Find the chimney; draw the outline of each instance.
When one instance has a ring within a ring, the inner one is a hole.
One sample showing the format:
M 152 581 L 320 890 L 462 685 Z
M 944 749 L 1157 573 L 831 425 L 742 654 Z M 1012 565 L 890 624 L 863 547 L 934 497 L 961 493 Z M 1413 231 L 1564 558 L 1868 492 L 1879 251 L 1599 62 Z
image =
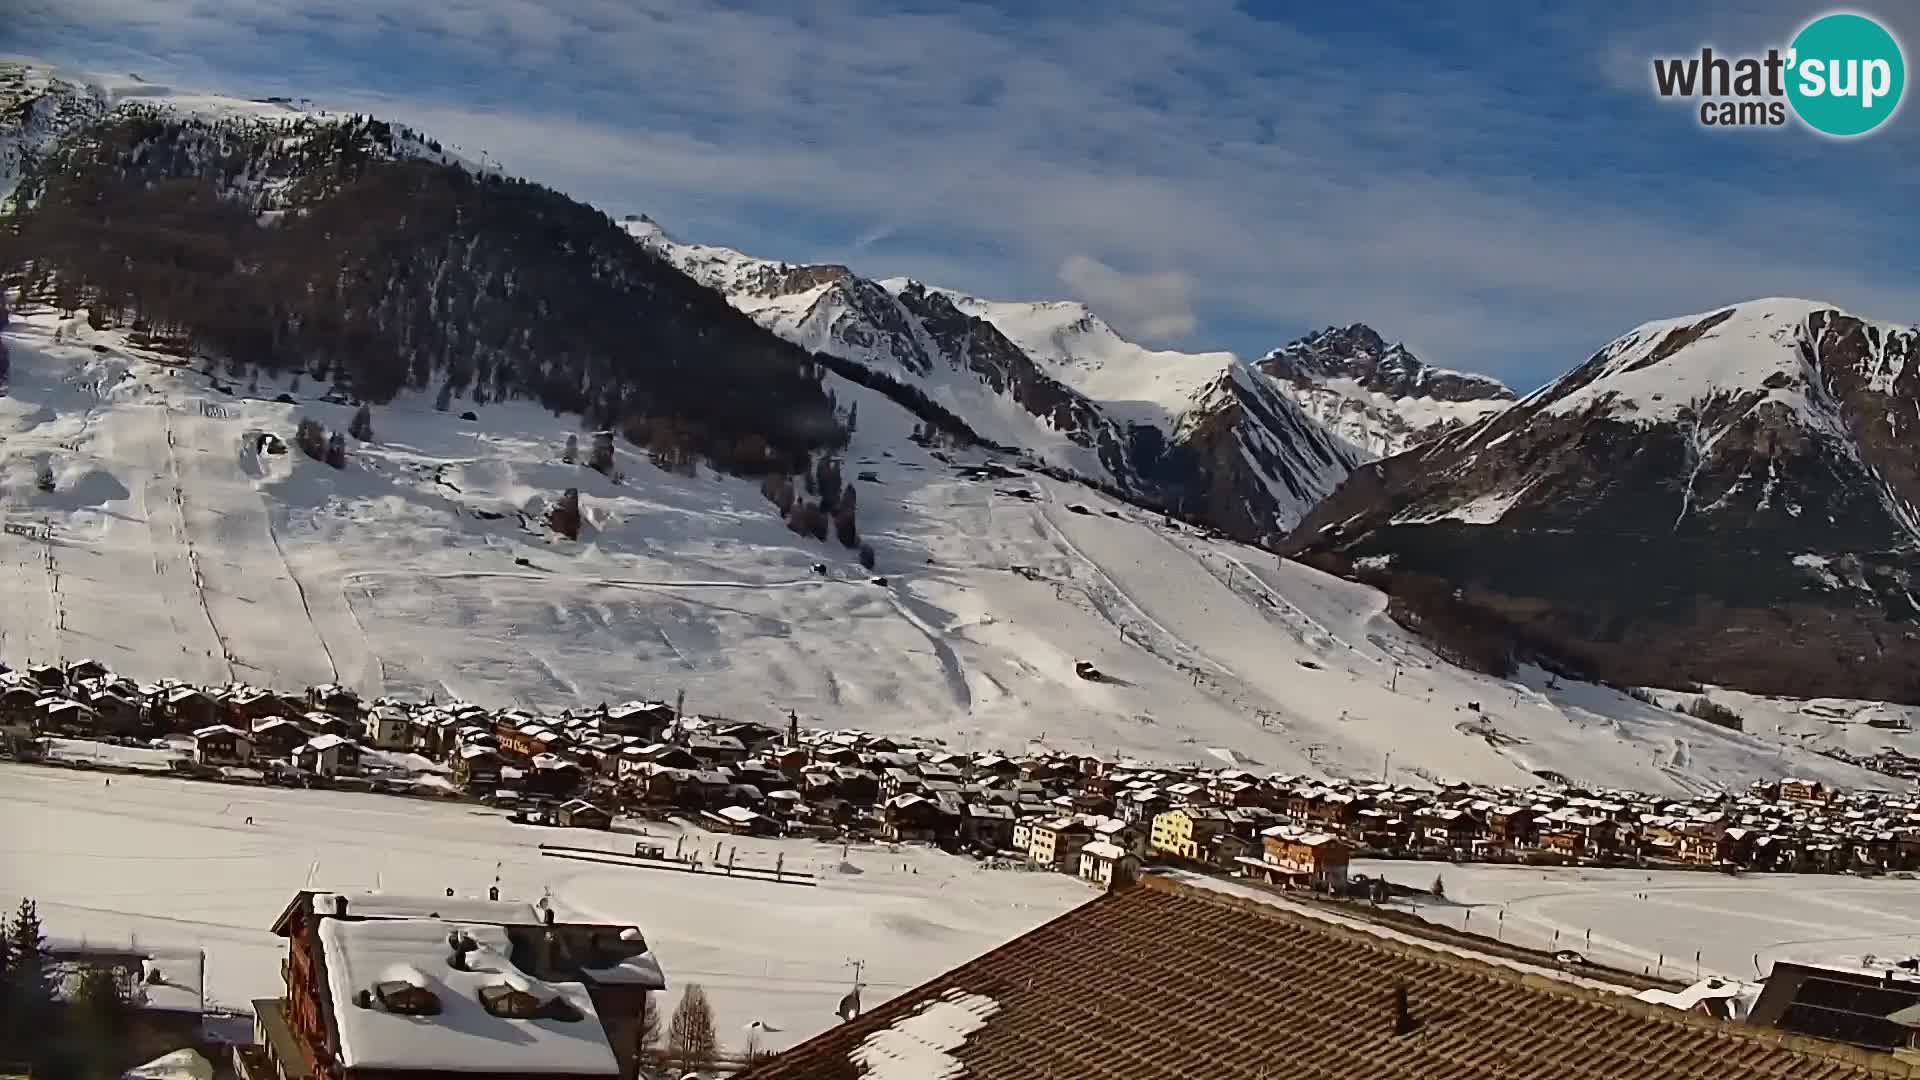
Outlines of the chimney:
M 1393 1008 L 1393 1032 L 1395 1036 L 1404 1036 L 1415 1030 L 1418 1025 L 1410 1010 L 1408 989 L 1404 983 L 1399 983 L 1394 987 Z
M 553 909 L 549 907 L 543 911 L 543 921 L 544 925 L 550 927 L 554 925 L 555 919 L 555 914 Z
M 347 915 L 348 903 L 348 898 L 343 895 L 335 895 L 334 900 L 334 915 L 339 918 L 343 918 Z

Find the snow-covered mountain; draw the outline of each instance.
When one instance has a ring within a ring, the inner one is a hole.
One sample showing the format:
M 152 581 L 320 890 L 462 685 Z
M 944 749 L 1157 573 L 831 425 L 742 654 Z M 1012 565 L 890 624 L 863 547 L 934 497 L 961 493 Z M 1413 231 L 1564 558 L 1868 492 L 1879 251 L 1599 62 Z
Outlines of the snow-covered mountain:
M 352 117 L 318 108 L 311 101 L 277 96 L 247 99 L 202 93 L 149 81 L 136 74 L 111 74 L 67 69 L 36 60 L 0 59 L 0 207 L 7 203 L 21 177 L 68 134 L 116 116 L 179 118 L 238 125 L 268 124 L 280 126 L 345 122 Z M 476 174 L 482 169 L 458 152 L 398 125 L 391 125 L 394 153 L 462 167 Z
M 1465 586 L 1470 605 L 1615 681 L 1662 684 L 1713 682 L 1766 692 L 1841 693 L 1920 701 L 1920 606 L 1913 579 L 1920 542 L 1920 363 L 1920 331 L 1858 318 L 1830 305 L 1806 300 L 1770 299 L 1640 326 L 1518 405 L 1412 451 L 1358 470 L 1289 540 L 1289 550 L 1346 558 Z
M 910 385 L 964 421 L 987 442 L 1028 451 L 1061 468 L 1137 491 L 1141 484 L 1129 459 L 1128 432 L 1084 395 L 1052 376 L 990 323 L 960 310 L 947 295 L 909 280 L 874 282 L 838 265 L 796 265 L 747 255 L 729 248 L 680 242 L 644 215 L 625 220 L 626 229 L 646 247 L 689 276 L 714 289 L 770 331 L 809 350 L 853 362 Z
M 1259 370 L 1281 382 L 1287 394 L 1309 414 L 1341 437 L 1374 458 L 1390 456 L 1454 428 L 1475 423 L 1514 404 L 1514 395 L 1503 383 L 1491 377 L 1427 366 L 1399 343 L 1388 345 L 1376 331 L 1361 323 L 1342 328 L 1329 327 L 1277 349 L 1258 362 Z
M 1429 368 L 1362 325 L 1307 338 L 1248 366 L 1226 351 L 1194 354 L 1148 348 L 1126 340 L 1084 305 L 1073 301 L 994 301 L 908 279 L 866 280 L 840 265 L 796 265 L 749 256 L 733 249 L 681 242 L 641 215 L 625 222 L 632 235 L 679 269 L 719 291 L 769 329 L 811 350 L 851 360 L 908 383 L 957 415 L 984 438 L 1206 520 L 1237 536 L 1253 540 L 1286 531 L 1356 465 L 1512 403 L 1512 394 L 1492 379 Z
M 960 310 L 990 323 L 1059 380 L 1099 403 L 1115 420 L 1172 431 L 1237 359 L 1231 352 L 1190 353 L 1150 349 L 1122 338 L 1114 329 L 1082 303 L 1071 301 L 990 301 L 947 289 L 940 289 Z M 890 289 L 902 284 L 897 280 L 882 283 Z

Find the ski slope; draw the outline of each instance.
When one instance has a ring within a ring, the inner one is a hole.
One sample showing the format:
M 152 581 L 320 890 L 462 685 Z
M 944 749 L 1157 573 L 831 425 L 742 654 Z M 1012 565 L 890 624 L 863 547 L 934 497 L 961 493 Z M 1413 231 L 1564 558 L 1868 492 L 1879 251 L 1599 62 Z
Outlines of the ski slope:
M 1795 772 L 1854 787 L 1892 782 L 1814 754 L 1818 733 L 1737 734 L 1593 686 L 1489 678 L 1444 664 L 1384 617 L 1381 594 L 1181 527 L 1043 475 L 974 479 L 907 439 L 914 419 L 875 393 L 836 379 L 839 401 L 859 404 L 859 423 L 843 471 L 859 488 L 861 531 L 877 550 L 879 585 L 838 545 L 794 537 L 749 480 L 667 474 L 623 447 L 620 484 L 559 458 L 572 421 L 525 404 L 483 405 L 477 423 L 432 410 L 430 394 L 373 410 L 374 442 L 350 445 L 346 470 L 256 448 L 260 432 L 290 440 L 302 415 L 344 430 L 351 408 L 318 401 L 319 386 L 226 378 L 224 394 L 202 373 L 45 311 L 17 318 L 5 338 L 15 357 L 11 391 L 0 406 L 0 653 L 11 663 L 92 656 L 132 676 L 299 685 L 338 679 L 363 691 L 554 708 L 684 692 L 689 710 L 773 722 L 795 709 L 807 723 L 941 737 L 959 749 L 1049 747 L 1292 772 L 1530 784 L 1545 769 L 1587 784 L 1687 793 Z M 586 523 L 578 543 L 554 538 L 538 522 L 564 488 L 577 486 Z M 1111 676 L 1093 683 L 1072 674 L 1081 659 Z M 48 494 L 33 482 L 43 463 L 56 482 Z

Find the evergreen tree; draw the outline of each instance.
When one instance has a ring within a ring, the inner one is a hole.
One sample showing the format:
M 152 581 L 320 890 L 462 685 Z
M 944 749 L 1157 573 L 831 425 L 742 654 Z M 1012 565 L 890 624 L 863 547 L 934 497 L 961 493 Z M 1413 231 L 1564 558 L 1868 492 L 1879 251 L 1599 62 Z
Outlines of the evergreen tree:
M 589 467 L 610 477 L 613 471 L 615 456 L 614 438 L 612 432 L 603 430 L 594 433 L 588 461 Z
M 361 442 L 371 442 L 374 438 L 369 405 L 363 402 L 350 421 L 348 432 L 352 437 Z
M 295 442 L 302 452 L 316 461 L 324 461 L 327 453 L 327 436 L 324 428 L 318 421 L 311 418 L 303 418 L 297 425 Z
M 437 394 L 435 401 L 435 410 L 442 412 L 449 411 L 452 397 L 453 389 L 450 381 L 444 383 Z
M 862 543 L 859 550 L 859 561 L 866 570 L 874 570 L 876 560 L 874 550 L 871 545 Z
M 576 435 L 568 434 L 561 459 L 568 464 L 576 464 L 578 457 L 578 440 Z
M 346 461 L 346 454 L 344 437 L 338 432 L 334 432 L 328 440 L 325 453 L 325 463 L 336 469 L 344 469 Z
M 4 999 L 6 1019 L 13 1044 L 19 1046 L 22 1038 L 29 1038 L 46 1023 L 52 1009 L 58 977 L 51 958 L 34 901 L 23 897 L 6 931 L 9 957 Z
M 857 402 L 853 402 L 849 407 L 845 424 L 846 431 L 851 434 L 857 430 Z
M 117 1059 L 129 1035 L 134 1009 L 129 991 L 112 967 L 94 966 L 84 970 L 73 984 L 66 1020 L 72 1039 L 70 1047 L 82 1075 L 111 1076 L 116 1070 Z
M 568 488 L 548 513 L 548 523 L 556 532 L 570 540 L 577 540 L 581 523 L 581 513 L 579 503 L 579 493 L 577 488 Z
M 718 1052 L 718 1039 L 711 1007 L 702 987 L 697 983 L 688 983 L 672 1017 L 667 1034 L 667 1056 L 669 1065 L 679 1074 L 707 1069 L 714 1063 Z
M 857 493 L 853 484 L 848 484 L 841 493 L 833 518 L 837 538 L 843 546 L 850 549 L 858 546 L 859 542 L 856 520 L 857 512 Z

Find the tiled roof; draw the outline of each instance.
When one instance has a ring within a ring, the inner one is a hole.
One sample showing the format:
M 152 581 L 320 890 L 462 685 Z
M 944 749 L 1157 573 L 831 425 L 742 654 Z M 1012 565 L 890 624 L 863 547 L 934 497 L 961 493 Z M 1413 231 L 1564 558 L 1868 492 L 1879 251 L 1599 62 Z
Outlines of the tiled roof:
M 986 1019 L 941 1044 L 928 1080 L 1269 1080 L 1278 1076 L 1306 1080 L 1684 1080 L 1761 1076 L 1816 1080 L 1920 1076 L 1920 1067 L 1846 1047 L 1710 1020 L 1316 920 L 1273 906 L 1152 876 L 1114 891 L 740 1075 L 739 1080 L 863 1080 L 874 1052 L 928 1025 L 928 1015 L 956 999 L 982 1003 L 972 1014 Z M 1413 1030 L 1396 1035 L 1395 986 L 1404 986 Z

